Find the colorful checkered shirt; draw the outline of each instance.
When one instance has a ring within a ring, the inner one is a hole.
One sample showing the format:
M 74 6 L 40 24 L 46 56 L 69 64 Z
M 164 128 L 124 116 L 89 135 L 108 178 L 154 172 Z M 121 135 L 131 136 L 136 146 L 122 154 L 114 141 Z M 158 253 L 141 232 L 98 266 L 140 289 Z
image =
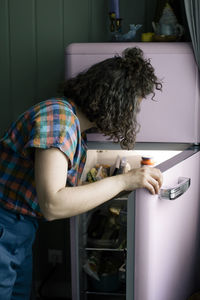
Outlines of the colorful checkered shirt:
M 54 98 L 35 105 L 18 117 L 17 122 L 13 122 L 7 132 L 0 141 L 0 205 L 15 212 L 35 217 L 43 217 L 37 199 L 34 178 L 34 152 L 35 148 L 47 149 L 51 147 L 59 148 L 68 158 L 69 162 L 69 167 L 67 177 L 67 185 L 74 186 L 78 184 L 83 170 L 86 159 L 86 149 L 87 151 L 86 141 L 81 137 L 80 126 L 73 104 L 68 102 L 65 98 Z

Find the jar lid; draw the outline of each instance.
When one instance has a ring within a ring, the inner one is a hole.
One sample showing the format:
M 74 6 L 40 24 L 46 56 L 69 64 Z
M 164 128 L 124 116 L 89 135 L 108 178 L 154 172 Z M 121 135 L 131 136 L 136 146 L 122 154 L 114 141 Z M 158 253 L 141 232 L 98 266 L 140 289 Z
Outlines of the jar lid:
M 155 163 L 152 157 L 141 157 L 141 165 L 154 165 Z

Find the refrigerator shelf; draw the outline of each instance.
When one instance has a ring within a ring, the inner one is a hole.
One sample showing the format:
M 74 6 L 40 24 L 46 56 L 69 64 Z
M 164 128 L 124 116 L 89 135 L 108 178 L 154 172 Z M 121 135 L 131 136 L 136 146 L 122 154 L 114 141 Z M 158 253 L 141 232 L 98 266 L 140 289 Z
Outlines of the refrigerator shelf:
M 126 248 L 121 249 L 109 248 L 85 248 L 81 250 L 90 251 L 107 251 L 116 252 L 120 252 L 124 253 L 126 250 Z
M 128 199 L 128 195 L 126 196 L 122 196 L 124 195 L 121 196 L 119 195 L 115 197 L 110 200 L 121 201 L 127 201 Z
M 85 291 L 85 294 L 90 295 L 109 296 L 115 296 L 120 297 L 124 296 L 125 298 L 126 294 L 122 292 L 116 293 L 118 292 L 103 292 Z

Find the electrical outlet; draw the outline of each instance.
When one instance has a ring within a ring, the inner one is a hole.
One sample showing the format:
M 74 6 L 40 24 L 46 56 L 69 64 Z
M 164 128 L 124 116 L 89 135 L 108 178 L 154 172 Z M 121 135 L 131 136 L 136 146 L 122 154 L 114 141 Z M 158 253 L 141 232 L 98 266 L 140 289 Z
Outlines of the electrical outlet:
M 48 262 L 52 264 L 61 264 L 63 260 L 63 255 L 61 250 L 53 249 L 48 249 Z

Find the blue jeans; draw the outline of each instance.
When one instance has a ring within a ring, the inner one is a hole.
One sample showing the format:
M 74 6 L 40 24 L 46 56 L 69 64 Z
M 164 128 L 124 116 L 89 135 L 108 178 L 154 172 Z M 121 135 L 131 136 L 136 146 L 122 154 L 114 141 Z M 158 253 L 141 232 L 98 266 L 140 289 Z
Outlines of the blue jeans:
M 0 207 L 0 299 L 5 300 L 29 300 L 31 291 L 32 279 L 32 246 L 35 238 L 35 234 L 38 226 L 37 220 L 33 218 L 14 213 Z

